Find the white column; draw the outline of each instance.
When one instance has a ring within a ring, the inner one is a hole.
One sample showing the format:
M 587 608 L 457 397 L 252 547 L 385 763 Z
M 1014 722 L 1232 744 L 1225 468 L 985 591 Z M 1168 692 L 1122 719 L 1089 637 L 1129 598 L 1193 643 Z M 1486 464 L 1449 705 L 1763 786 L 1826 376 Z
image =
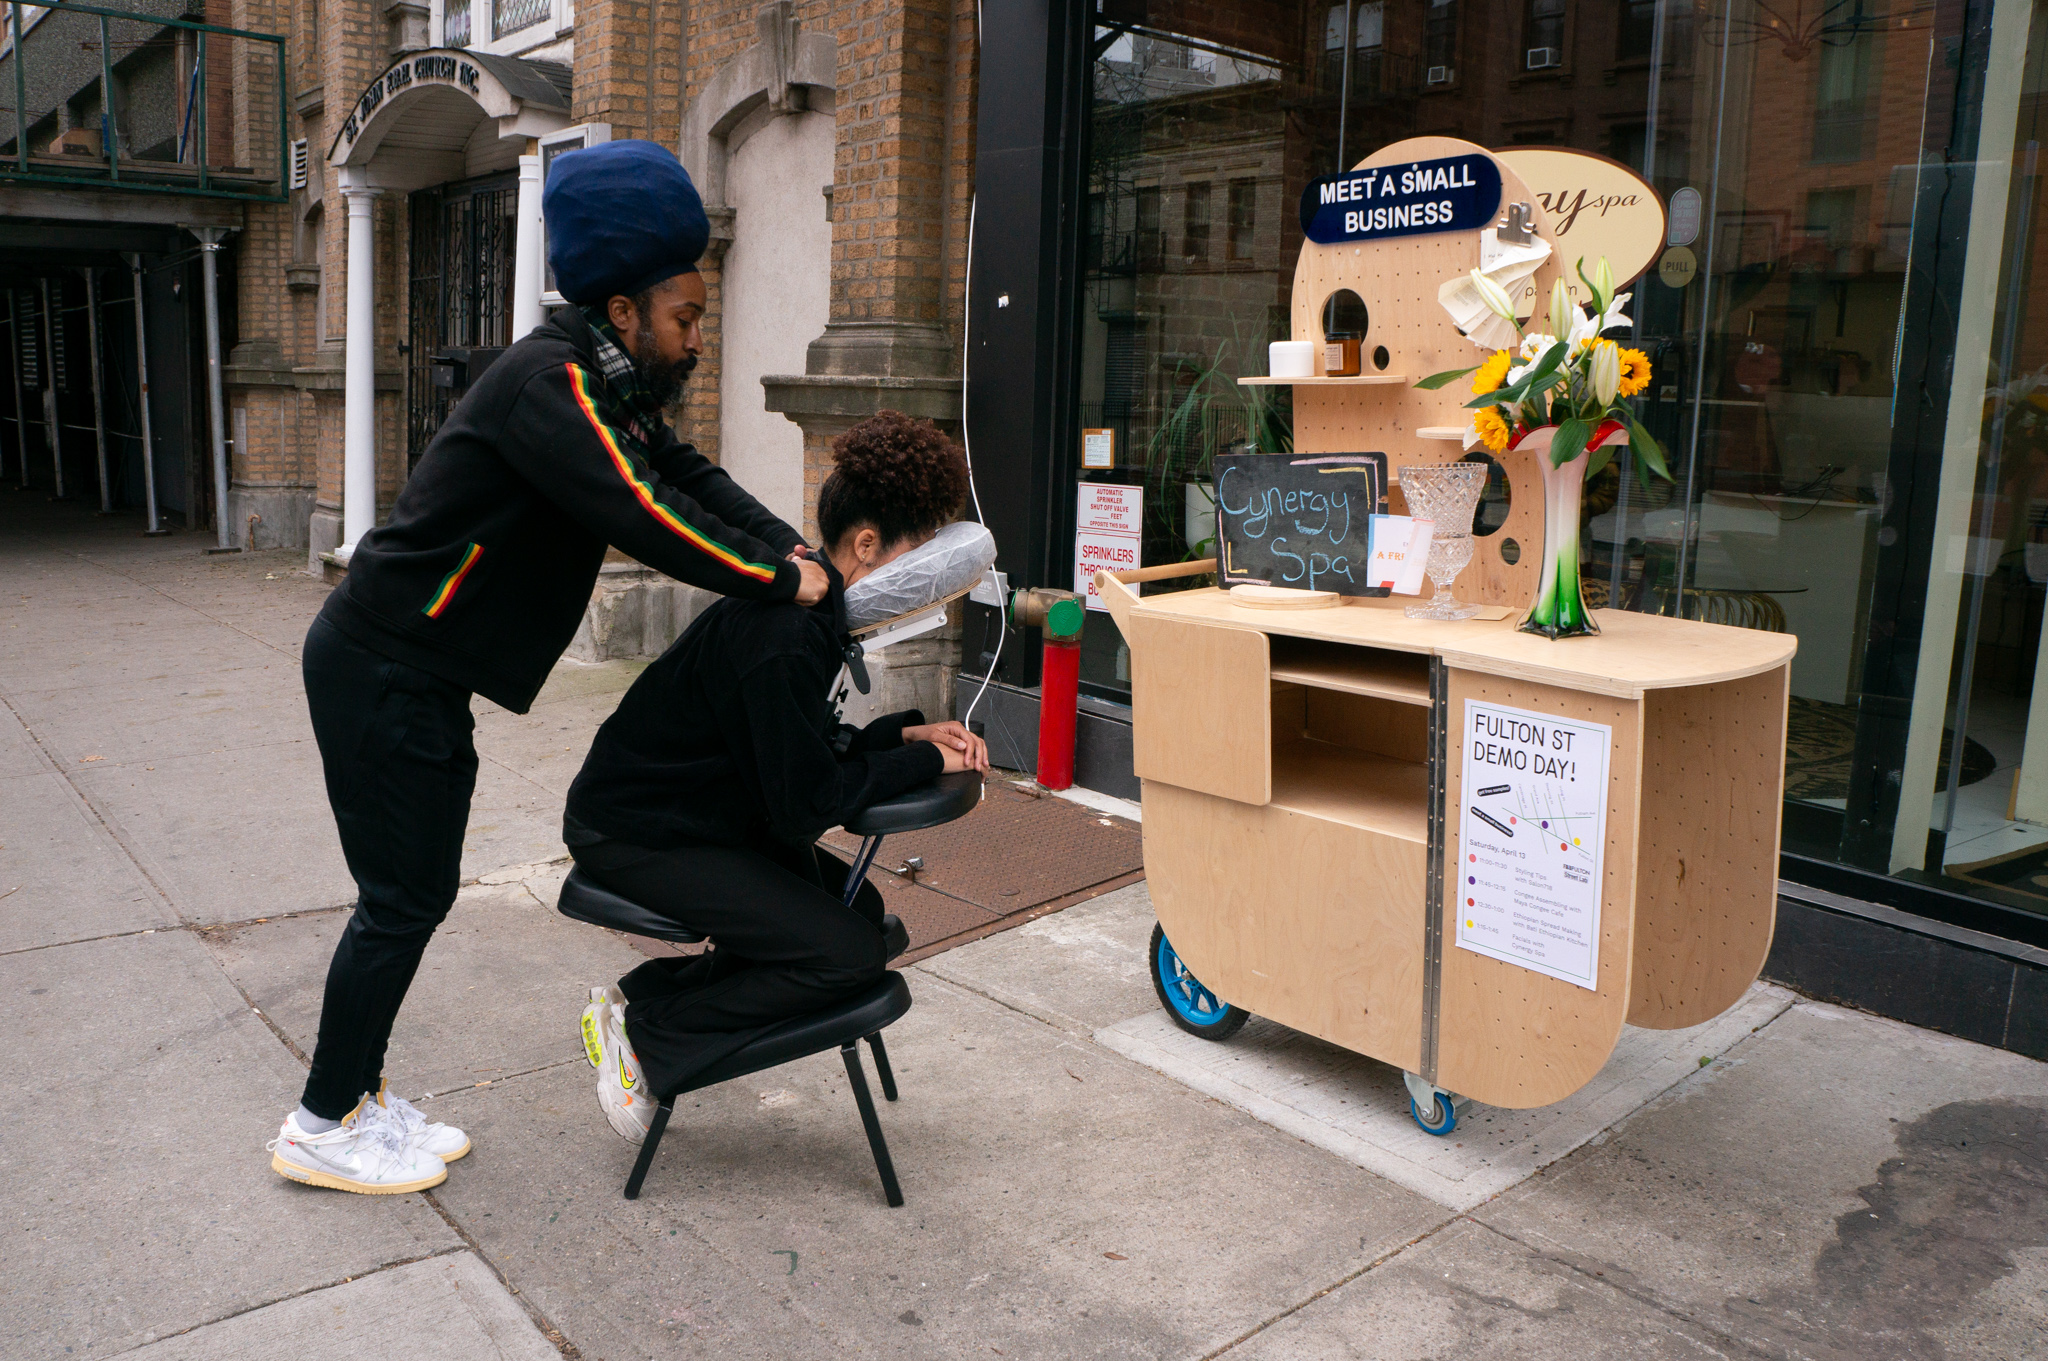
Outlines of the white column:
M 520 156 L 516 217 L 514 283 L 509 340 L 516 342 L 537 327 L 543 319 L 541 296 L 544 276 L 541 159 L 535 150 L 537 142 L 529 138 L 529 154 Z
M 217 256 L 227 229 L 213 228 L 190 228 L 201 243 L 201 251 L 211 440 L 217 538 L 216 552 L 232 551 L 229 503 L 229 474 L 225 434 L 225 410 L 221 368 L 217 288 Z
M 347 271 L 344 432 L 344 553 L 349 552 L 376 523 L 375 351 L 374 322 L 374 201 L 381 191 L 359 181 L 360 172 L 344 171 L 341 192 L 347 204 Z
M 1960 294 L 1944 443 L 1934 510 L 1934 547 L 1923 616 L 1889 871 L 1943 867 L 1925 865 L 1928 835 L 1934 824 L 1941 736 L 1947 724 L 1951 670 L 1961 618 L 1975 488 L 1982 457 L 1983 410 L 1996 312 L 2019 110 L 2026 79 L 2031 7 L 2008 3 L 1994 7 L 1971 194 L 1972 199 Z

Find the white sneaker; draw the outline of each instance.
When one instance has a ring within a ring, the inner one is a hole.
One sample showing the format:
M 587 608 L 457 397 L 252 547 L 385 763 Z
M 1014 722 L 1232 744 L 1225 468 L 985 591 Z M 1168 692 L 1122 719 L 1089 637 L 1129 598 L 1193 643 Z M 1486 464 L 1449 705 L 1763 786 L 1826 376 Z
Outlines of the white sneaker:
M 367 1102 L 335 1129 L 319 1134 L 307 1133 L 297 1123 L 295 1110 L 284 1122 L 278 1137 L 265 1146 L 273 1154 L 272 1169 L 289 1179 L 310 1185 L 365 1194 L 395 1194 L 429 1189 L 447 1179 L 442 1159 L 411 1147 L 393 1120 L 383 1110 L 366 1111 Z
M 387 1081 L 381 1084 L 375 1101 L 397 1125 L 411 1147 L 438 1157 L 445 1163 L 451 1163 L 465 1156 L 472 1149 L 472 1143 L 463 1131 L 445 1123 L 431 1122 L 412 1103 L 390 1092 Z
M 610 1126 L 623 1138 L 634 1144 L 642 1143 L 653 1120 L 657 1102 L 645 1089 L 639 1064 L 627 1040 L 623 1021 L 624 999 L 616 986 L 590 989 L 590 1000 L 583 1012 L 580 1025 L 588 1061 L 597 1071 L 597 1097 Z

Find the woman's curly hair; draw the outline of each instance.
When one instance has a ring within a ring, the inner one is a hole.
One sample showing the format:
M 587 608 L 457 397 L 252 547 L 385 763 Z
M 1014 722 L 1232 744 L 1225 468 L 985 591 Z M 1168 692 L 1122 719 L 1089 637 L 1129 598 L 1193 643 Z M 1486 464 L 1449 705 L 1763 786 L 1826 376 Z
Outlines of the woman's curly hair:
M 963 450 L 929 421 L 916 420 L 894 410 L 884 410 L 852 427 L 832 442 L 834 467 L 818 493 L 817 522 L 825 545 L 833 546 L 862 525 L 874 525 L 886 547 L 910 538 L 924 539 L 951 521 L 960 509 L 968 492 L 968 473 Z

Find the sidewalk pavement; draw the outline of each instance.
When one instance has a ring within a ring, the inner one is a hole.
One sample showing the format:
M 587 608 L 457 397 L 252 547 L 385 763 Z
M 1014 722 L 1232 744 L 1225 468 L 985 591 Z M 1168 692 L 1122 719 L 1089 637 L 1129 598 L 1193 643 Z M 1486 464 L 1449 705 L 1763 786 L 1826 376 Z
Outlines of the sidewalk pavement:
M 1473 1109 L 1445 1141 L 1415 1131 L 1392 1070 L 1260 1021 L 1219 1047 L 1164 1026 L 1142 959 L 1152 914 L 1142 881 L 928 957 L 909 969 L 916 1008 L 889 1033 L 903 1098 L 881 1112 L 909 1203 L 885 1208 L 837 1058 L 828 1054 L 687 1097 L 638 1202 L 618 1197 L 633 1151 L 604 1126 L 574 1031 L 583 989 L 642 958 L 632 943 L 554 914 L 561 792 L 632 668 L 564 666 L 526 717 L 478 704 L 483 771 L 457 908 L 428 955 L 391 1047 L 394 1084 L 471 1132 L 477 1147 L 432 1194 L 355 1198 L 283 1182 L 260 1151 L 302 1083 L 326 961 L 350 899 L 298 690 L 297 644 L 323 593 L 285 553 L 202 558 L 195 535 L 143 541 L 128 523 L 0 502 L 0 1006 L 18 1038 L 0 1059 L 14 1097 L 0 1113 L 0 1167 L 18 1244 L 0 1288 L 0 1356 L 352 1359 L 401 1347 L 408 1357 L 1051 1357 L 2012 1358 L 2048 1354 L 2048 1065 L 1759 987 L 1728 1017 L 1686 1033 L 1631 1032 L 1600 1079 L 1570 1101 L 1535 1113 Z M 1003 892 L 951 845 L 963 901 Z

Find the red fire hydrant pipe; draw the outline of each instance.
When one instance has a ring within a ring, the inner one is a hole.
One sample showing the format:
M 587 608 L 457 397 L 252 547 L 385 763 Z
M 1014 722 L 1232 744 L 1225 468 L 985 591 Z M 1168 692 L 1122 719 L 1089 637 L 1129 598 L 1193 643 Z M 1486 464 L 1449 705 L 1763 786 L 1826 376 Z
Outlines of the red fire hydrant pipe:
M 1077 718 L 1080 639 L 1059 639 L 1048 635 L 1043 646 L 1037 767 L 1037 782 L 1046 789 L 1065 790 L 1073 786 Z
M 1046 789 L 1063 790 L 1073 786 L 1081 644 L 1086 622 L 1085 600 L 1079 594 L 1046 586 L 1017 591 L 1012 600 L 1012 619 L 1020 627 L 1040 627 L 1044 637 L 1041 678 L 1037 765 L 1037 782 Z

